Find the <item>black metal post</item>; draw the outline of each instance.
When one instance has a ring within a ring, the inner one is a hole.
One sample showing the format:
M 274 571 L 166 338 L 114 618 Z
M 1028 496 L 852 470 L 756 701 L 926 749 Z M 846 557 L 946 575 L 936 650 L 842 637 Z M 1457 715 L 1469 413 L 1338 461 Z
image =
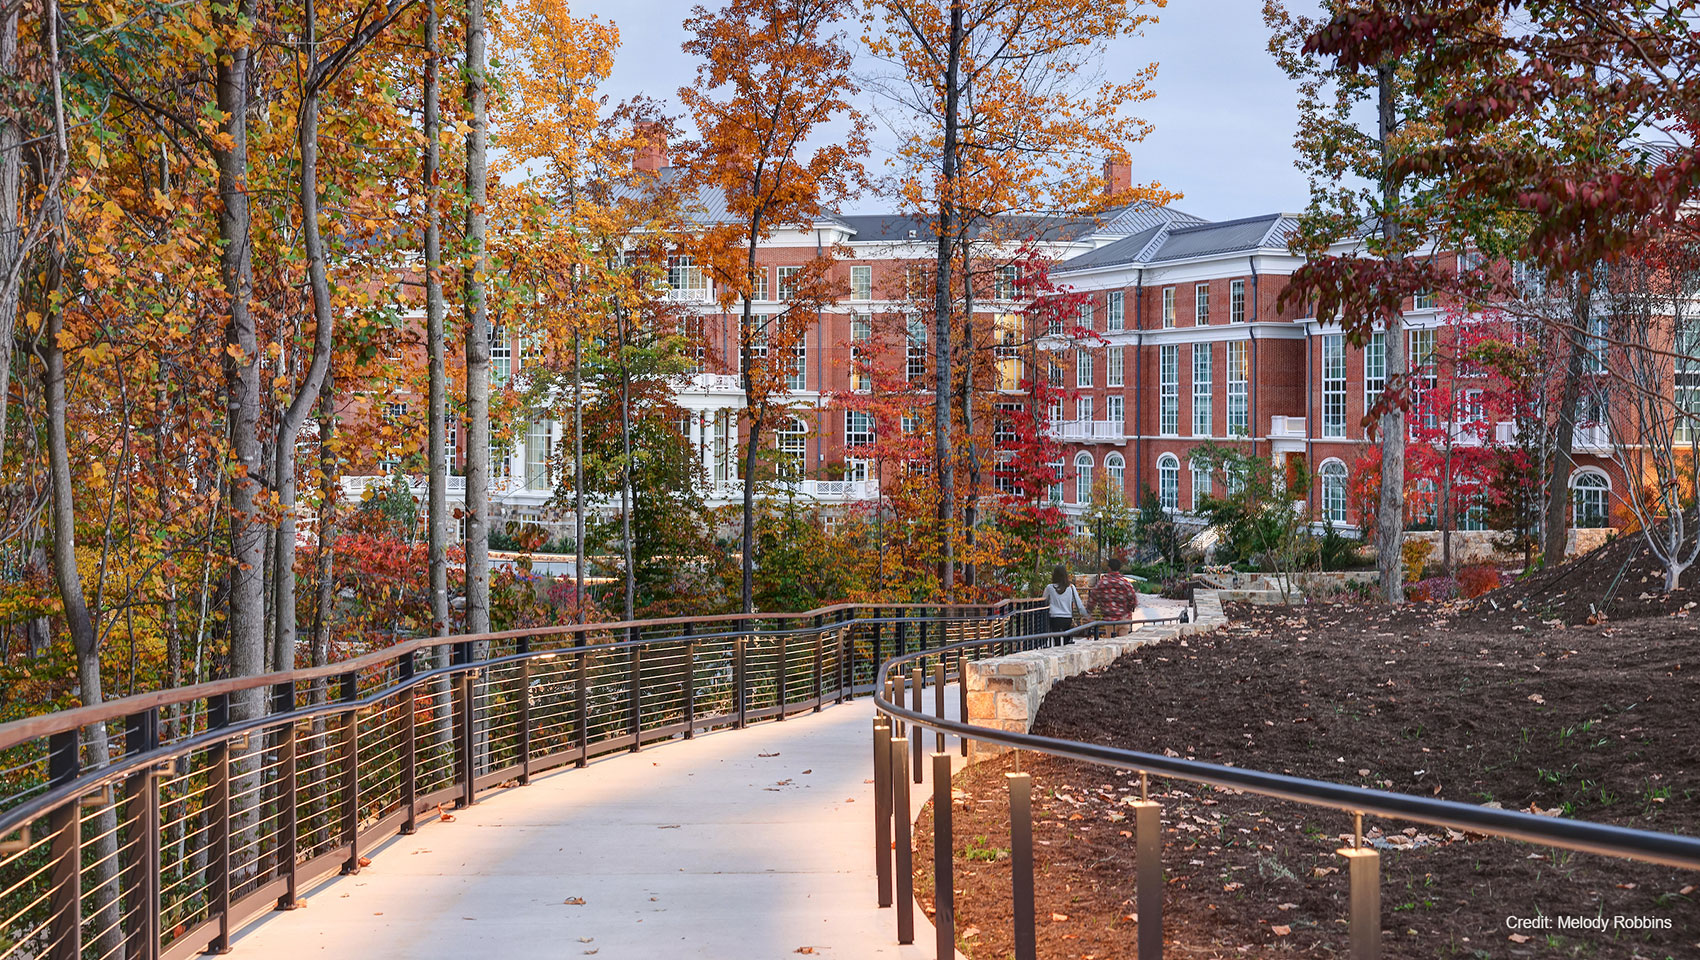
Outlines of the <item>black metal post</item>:
M 786 719 L 787 688 L 787 636 L 782 626 L 777 635 L 778 651 L 777 692 L 778 720 L 782 721 Z
M 82 946 L 81 886 L 82 848 L 81 802 L 79 797 L 73 797 L 54 809 L 49 816 L 52 835 L 50 846 L 52 892 L 50 898 L 51 919 L 49 929 L 54 938 L 51 956 L 56 960 L 79 960 Z M 80 775 L 79 730 L 69 730 L 52 734 L 50 738 L 49 781 L 56 788 L 74 783 Z
M 923 754 L 923 743 L 924 731 L 918 726 L 909 738 L 913 755 L 911 760 L 913 780 L 915 784 L 922 784 L 924 775 Z M 918 665 L 911 669 L 911 709 L 918 714 L 924 712 L 923 703 L 925 676 L 923 668 Z
M 957 660 L 957 672 L 959 719 L 965 723 L 969 720 L 967 675 L 968 651 L 959 652 Z M 960 736 L 960 749 L 962 757 L 967 757 L 969 753 L 969 738 Z
M 520 771 L 517 781 L 522 785 L 528 785 L 530 780 L 531 740 L 530 705 L 531 658 L 519 660 L 518 687 L 518 748 Z M 530 636 L 522 635 L 516 639 L 516 653 L 525 654 L 530 652 Z
M 231 927 L 230 842 L 231 799 L 230 794 L 230 745 L 228 739 L 218 739 L 209 749 L 208 794 L 206 805 L 210 812 L 209 833 L 209 880 L 208 889 L 209 913 L 218 919 L 217 931 L 206 952 L 214 954 L 229 953 Z M 230 698 L 226 693 L 208 698 L 208 730 L 220 730 L 230 725 Z
M 398 831 L 404 835 L 411 835 L 417 831 L 417 687 L 407 686 L 400 697 L 403 704 L 400 785 L 404 820 Z M 415 676 L 415 657 L 411 651 L 400 657 L 398 664 L 398 675 L 403 686 Z
M 899 944 L 912 944 L 914 939 L 913 890 L 913 856 L 911 833 L 908 758 L 908 739 L 895 736 L 891 741 L 893 798 L 892 802 L 895 830 L 893 845 L 896 854 L 895 873 L 895 901 Z
M 279 821 L 277 847 L 280 859 L 280 874 L 286 882 L 286 889 L 278 898 L 276 909 L 291 910 L 297 907 L 298 883 L 297 870 L 298 856 L 298 780 L 295 724 L 291 722 L 277 726 L 279 778 Z M 295 690 L 293 682 L 282 682 L 272 686 L 272 714 L 283 714 L 292 711 L 295 705 Z
M 342 875 L 354 875 L 360 871 L 359 836 L 359 795 L 358 709 L 351 705 L 358 699 L 357 675 L 353 672 L 341 674 L 341 699 L 346 706 L 342 714 L 343 736 L 342 743 L 343 779 L 342 815 L 344 837 L 349 849 L 349 856 L 342 866 Z
M 634 642 L 630 648 L 629 661 L 629 699 L 628 703 L 629 717 L 629 726 L 633 741 L 629 751 L 635 753 L 641 749 L 642 741 L 641 672 L 641 645 L 636 642 L 639 636 L 636 628 L 631 628 L 627 636 Z
M 823 706 L 824 673 L 824 635 L 822 631 L 823 618 L 817 614 L 815 618 L 814 667 L 814 712 L 820 712 Z
M 588 764 L 589 734 L 588 699 L 588 652 L 580 651 L 577 656 L 575 684 L 576 738 L 579 754 L 575 762 L 575 767 L 582 768 Z
M 736 717 L 734 724 L 735 729 L 744 729 L 747 725 L 746 668 L 746 644 L 749 634 L 741 631 L 734 639 L 734 648 L 733 653 L 735 709 Z M 740 620 L 740 625 L 743 630 L 749 630 L 751 621 L 747 617 Z
M 891 794 L 891 727 L 888 718 L 876 715 L 874 725 L 875 845 L 878 906 L 882 908 L 892 906 L 891 834 L 892 799 Z
M 469 807 L 475 803 L 476 789 L 474 767 L 474 729 L 473 716 L 476 710 L 473 678 L 475 670 L 465 669 L 456 676 L 456 683 L 459 693 L 456 703 L 456 715 L 458 739 L 458 760 L 461 795 L 456 801 L 456 808 Z M 457 645 L 457 652 L 465 644 Z
M 151 765 L 127 778 L 125 786 L 126 803 L 131 816 L 135 838 L 129 845 L 123 870 L 126 878 L 122 885 L 128 892 L 128 912 L 137 919 L 127 935 L 126 956 L 134 960 L 157 960 L 159 949 L 160 816 L 156 772 Z M 126 753 L 132 757 L 157 749 L 159 745 L 158 707 L 151 707 L 126 719 Z
M 934 783 L 934 893 L 935 907 L 934 920 L 938 960 L 955 960 L 952 796 L 951 757 L 941 750 L 932 755 Z
M 1142 785 L 1142 799 L 1131 804 L 1135 823 L 1137 928 L 1139 960 L 1161 960 L 1163 945 L 1162 922 L 1162 882 L 1160 805 L 1145 798 Z
M 1031 802 L 1031 775 L 1023 772 L 1007 773 L 1011 830 L 1011 864 L 1013 931 L 1015 960 L 1036 960 L 1033 845 Z
M 694 704 L 695 652 L 695 641 L 687 639 L 684 644 L 683 674 L 681 680 L 681 691 L 685 739 L 693 739 L 695 716 Z M 689 636 L 694 632 L 688 623 L 685 627 L 685 635 Z
M 934 684 L 935 715 L 941 720 L 945 719 L 946 709 L 947 668 L 946 655 L 941 654 L 935 662 L 934 674 L 935 678 Z M 946 745 L 946 734 L 940 729 L 936 734 L 936 752 L 944 754 Z

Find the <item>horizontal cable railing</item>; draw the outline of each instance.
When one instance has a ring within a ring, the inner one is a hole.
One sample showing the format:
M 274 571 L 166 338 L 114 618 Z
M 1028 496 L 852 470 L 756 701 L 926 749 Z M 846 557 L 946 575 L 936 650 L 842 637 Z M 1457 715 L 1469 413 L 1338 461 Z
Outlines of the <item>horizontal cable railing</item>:
M 876 677 L 874 742 L 875 840 L 879 907 L 895 906 L 899 943 L 913 943 L 912 852 L 909 833 L 910 783 L 923 783 L 922 729 L 933 730 L 937 748 L 933 755 L 935 929 L 940 959 L 955 957 L 950 758 L 945 751 L 946 735 L 958 737 L 965 756 L 972 741 L 1108 766 L 1140 775 L 1140 799 L 1131 804 L 1135 853 L 1139 960 L 1159 960 L 1163 954 L 1161 805 L 1150 799 L 1149 777 L 1154 775 L 1341 811 L 1352 819 L 1352 845 L 1339 851 L 1348 866 L 1350 955 L 1356 960 L 1379 957 L 1381 939 L 1379 853 L 1362 841 L 1364 816 L 1434 825 L 1476 834 L 1685 869 L 1700 869 L 1700 837 L 1657 832 L 1397 793 L 989 727 L 970 722 L 965 708 L 957 719 L 947 718 L 942 690 L 950 663 L 964 677 L 967 661 L 1046 646 L 1129 625 L 1125 622 L 1093 622 L 1059 634 L 1042 631 L 959 642 L 935 649 L 899 654 L 881 664 Z M 1031 775 L 1008 773 L 1014 947 L 1017 960 L 1036 958 Z M 922 686 L 930 674 L 938 691 L 931 714 L 924 709 Z
M 469 636 L 414 639 L 338 664 L 160 691 L 0 724 L 0 959 L 105 960 L 116 957 L 158 960 L 228 950 L 233 933 L 263 910 L 294 908 L 303 887 L 327 875 L 359 871 L 363 852 L 396 833 L 411 833 L 437 807 L 475 803 L 478 793 L 603 754 L 765 719 L 780 720 L 873 690 L 879 662 L 893 656 L 1036 630 L 1044 610 L 1026 601 L 985 605 L 838 605 L 798 614 L 754 614 L 566 626 Z

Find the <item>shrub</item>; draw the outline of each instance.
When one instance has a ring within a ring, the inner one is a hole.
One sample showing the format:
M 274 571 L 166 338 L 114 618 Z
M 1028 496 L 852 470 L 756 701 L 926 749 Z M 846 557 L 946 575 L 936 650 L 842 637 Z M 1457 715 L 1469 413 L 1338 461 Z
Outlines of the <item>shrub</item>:
M 1439 602 L 1454 599 L 1458 593 L 1458 582 L 1449 577 L 1436 577 L 1418 581 L 1407 586 L 1405 594 L 1407 600 L 1415 602 Z
M 1432 542 L 1419 539 L 1407 539 L 1402 543 L 1401 552 L 1404 579 L 1407 584 L 1421 580 L 1429 558 L 1435 548 Z
M 1457 573 L 1458 594 L 1465 599 L 1473 599 L 1501 586 L 1501 574 L 1498 568 L 1489 564 L 1475 564 L 1461 567 Z

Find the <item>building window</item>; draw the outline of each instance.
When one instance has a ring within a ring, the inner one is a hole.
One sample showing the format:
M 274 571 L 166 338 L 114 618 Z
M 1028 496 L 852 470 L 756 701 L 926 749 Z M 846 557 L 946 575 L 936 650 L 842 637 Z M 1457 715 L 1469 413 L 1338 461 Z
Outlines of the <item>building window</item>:
M 1430 291 L 1417 292 L 1413 297 L 1413 310 L 1418 311 L 1431 310 L 1435 308 L 1436 304 L 1434 293 Z
M 1195 325 L 1208 325 L 1210 313 L 1209 302 L 1209 283 L 1200 283 L 1195 286 Z
M 1323 438 L 1344 438 L 1346 434 L 1346 374 L 1344 340 L 1342 334 L 1327 334 L 1322 337 L 1322 367 L 1323 381 L 1322 434 Z
M 1202 437 L 1212 436 L 1213 428 L 1213 369 L 1211 348 L 1209 344 L 1197 343 L 1192 346 L 1192 435 Z
M 1091 501 L 1093 462 L 1093 457 L 1090 453 L 1081 452 L 1075 456 L 1075 503 L 1086 504 Z
M 852 390 L 865 392 L 871 388 L 871 372 L 868 367 L 870 359 L 866 351 L 872 336 L 872 315 L 858 314 L 851 317 L 851 368 L 850 380 Z
M 999 314 L 995 322 L 995 332 L 997 345 L 994 350 L 997 373 L 997 388 L 1002 391 L 1015 391 L 1021 389 L 1021 382 L 1025 372 L 1021 351 L 1021 344 L 1024 334 L 1023 316 L 1019 314 Z
M 1013 447 L 1018 440 L 1015 423 L 1015 417 L 1023 409 L 1023 405 L 1014 403 L 997 403 L 993 437 L 995 448 L 1006 449 Z
M 1585 362 L 1586 372 L 1594 374 L 1604 373 L 1606 369 L 1608 341 L 1607 336 L 1607 326 L 1608 318 L 1602 314 L 1590 317 L 1586 347 Z
M 782 266 L 777 268 L 778 296 L 779 301 L 789 301 L 795 299 L 798 293 L 797 278 L 801 273 L 803 268 L 799 266 Z
M 1203 464 L 1195 460 L 1189 463 L 1192 485 L 1192 509 L 1196 511 L 1200 509 L 1201 503 L 1212 495 L 1213 487 L 1211 474 Z
M 1049 465 L 1053 475 L 1054 481 L 1049 488 L 1048 497 L 1052 504 L 1061 504 L 1063 500 L 1062 480 L 1065 468 L 1065 462 L 1059 458 L 1052 461 Z
M 1112 291 L 1107 294 L 1107 315 L 1106 328 L 1107 332 L 1122 332 L 1125 328 L 1125 295 L 1123 291 Z
M 709 284 L 707 275 L 700 266 L 696 265 L 692 256 L 686 255 L 668 256 L 668 273 L 669 299 L 696 302 L 705 302 L 709 299 L 708 290 Z
M 511 378 L 511 343 L 503 325 L 490 324 L 490 355 L 489 382 L 496 385 L 504 385 Z
M 1380 401 L 1386 386 L 1386 362 L 1385 335 L 1382 331 L 1371 334 L 1363 349 L 1365 402 L 1364 406 L 1366 417 Z
M 1245 436 L 1249 434 L 1248 395 L 1249 391 L 1248 352 L 1246 341 L 1232 341 L 1227 344 L 1227 434 L 1231 436 Z
M 802 419 L 793 417 L 781 422 L 775 432 L 776 447 L 780 455 L 776 464 L 776 475 L 782 479 L 794 481 L 801 479 L 806 462 L 808 429 L 807 425 Z
M 907 326 L 906 365 L 906 377 L 909 382 L 921 381 L 926 375 L 927 346 L 927 331 L 925 321 L 919 318 L 911 318 Z
M 1602 473 L 1588 471 L 1577 474 L 1572 484 L 1573 524 L 1576 528 L 1598 528 L 1608 526 L 1608 508 L 1609 482 Z
M 1076 387 L 1092 387 L 1094 383 L 1094 366 L 1092 354 L 1087 350 L 1076 350 Z
M 850 269 L 850 299 L 864 301 L 873 299 L 872 292 L 872 267 L 868 265 L 853 265 Z
M 1674 403 L 1677 410 L 1673 436 L 1676 442 L 1692 444 L 1700 439 L 1700 401 L 1700 325 L 1689 322 L 1680 326 L 1676 337 L 1677 346 L 1674 364 Z
M 872 415 L 864 411 L 849 410 L 845 412 L 845 426 L 844 443 L 847 449 L 867 448 L 873 446 L 875 439 L 875 421 Z
M 1408 332 L 1408 365 L 1412 372 L 1411 399 L 1424 411 L 1420 414 L 1422 425 L 1427 429 L 1432 430 L 1438 427 L 1438 416 L 1434 403 L 1421 403 L 1424 398 L 1431 397 L 1434 391 L 1438 389 L 1438 373 L 1435 352 L 1435 329 L 1413 329 Z
M 1007 301 L 1016 299 L 1018 283 L 1019 269 L 1016 265 L 1002 265 L 997 267 L 994 273 L 994 299 Z
M 1111 453 L 1106 456 L 1104 466 L 1107 485 L 1113 493 L 1125 493 L 1125 461 L 1120 453 Z
M 1178 345 L 1170 344 L 1160 346 L 1160 434 L 1171 436 L 1178 434 Z
M 806 338 L 800 337 L 796 343 L 791 347 L 791 363 L 789 368 L 786 372 L 786 384 L 788 389 L 801 391 L 807 389 L 807 361 Z
M 1111 395 L 1106 397 L 1106 422 L 1120 426 L 1124 425 L 1125 415 L 1125 398 L 1120 395 Z
M 384 418 L 392 423 L 397 423 L 406 418 L 409 408 L 407 402 L 387 402 L 384 406 Z
M 1162 292 L 1162 328 L 1167 329 L 1174 328 L 1176 324 L 1176 304 L 1175 287 L 1165 287 Z
M 1245 322 L 1246 317 L 1245 281 L 1241 279 L 1233 279 L 1230 285 L 1230 322 L 1237 323 Z
M 1436 528 L 1438 515 L 1438 496 L 1436 484 L 1432 479 L 1422 478 L 1417 481 L 1408 503 L 1411 520 L 1411 529 L 1420 530 L 1432 530 Z
M 1118 346 L 1106 348 L 1106 386 L 1118 388 L 1124 386 L 1124 371 L 1123 348 Z
M 1094 418 L 1094 398 L 1090 396 L 1079 396 L 1076 401 L 1076 421 L 1089 424 Z
M 1344 524 L 1346 520 L 1347 486 L 1347 469 L 1343 462 L 1336 459 L 1331 459 L 1324 462 L 1319 471 L 1321 482 L 1322 518 L 1330 524 Z
M 553 422 L 548 420 L 533 421 L 528 424 L 525 440 L 525 466 L 524 485 L 529 490 L 551 490 L 550 466 L 549 462 L 553 447 L 552 436 Z
M 1163 454 L 1158 461 L 1159 497 L 1162 508 L 1171 511 L 1178 511 L 1179 490 L 1179 460 L 1172 454 Z
M 1078 327 L 1085 330 L 1095 330 L 1095 308 L 1093 302 L 1089 299 L 1080 303 L 1078 318 Z
M 768 269 L 764 266 L 756 269 L 754 276 L 754 285 L 751 299 L 757 301 L 769 301 Z

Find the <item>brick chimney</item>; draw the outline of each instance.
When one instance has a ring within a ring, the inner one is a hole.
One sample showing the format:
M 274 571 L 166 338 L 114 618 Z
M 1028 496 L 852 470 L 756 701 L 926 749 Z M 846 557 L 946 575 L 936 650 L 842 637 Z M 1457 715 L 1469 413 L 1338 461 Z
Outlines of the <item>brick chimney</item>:
M 1106 195 L 1112 195 L 1126 191 L 1131 188 L 1131 163 L 1126 161 L 1118 161 L 1113 158 L 1109 158 L 1104 161 L 1103 174 L 1105 185 L 1104 190 Z
M 663 125 L 653 121 L 640 121 L 635 128 L 635 134 L 640 143 L 633 161 L 634 170 L 656 173 L 669 166 L 666 133 Z

